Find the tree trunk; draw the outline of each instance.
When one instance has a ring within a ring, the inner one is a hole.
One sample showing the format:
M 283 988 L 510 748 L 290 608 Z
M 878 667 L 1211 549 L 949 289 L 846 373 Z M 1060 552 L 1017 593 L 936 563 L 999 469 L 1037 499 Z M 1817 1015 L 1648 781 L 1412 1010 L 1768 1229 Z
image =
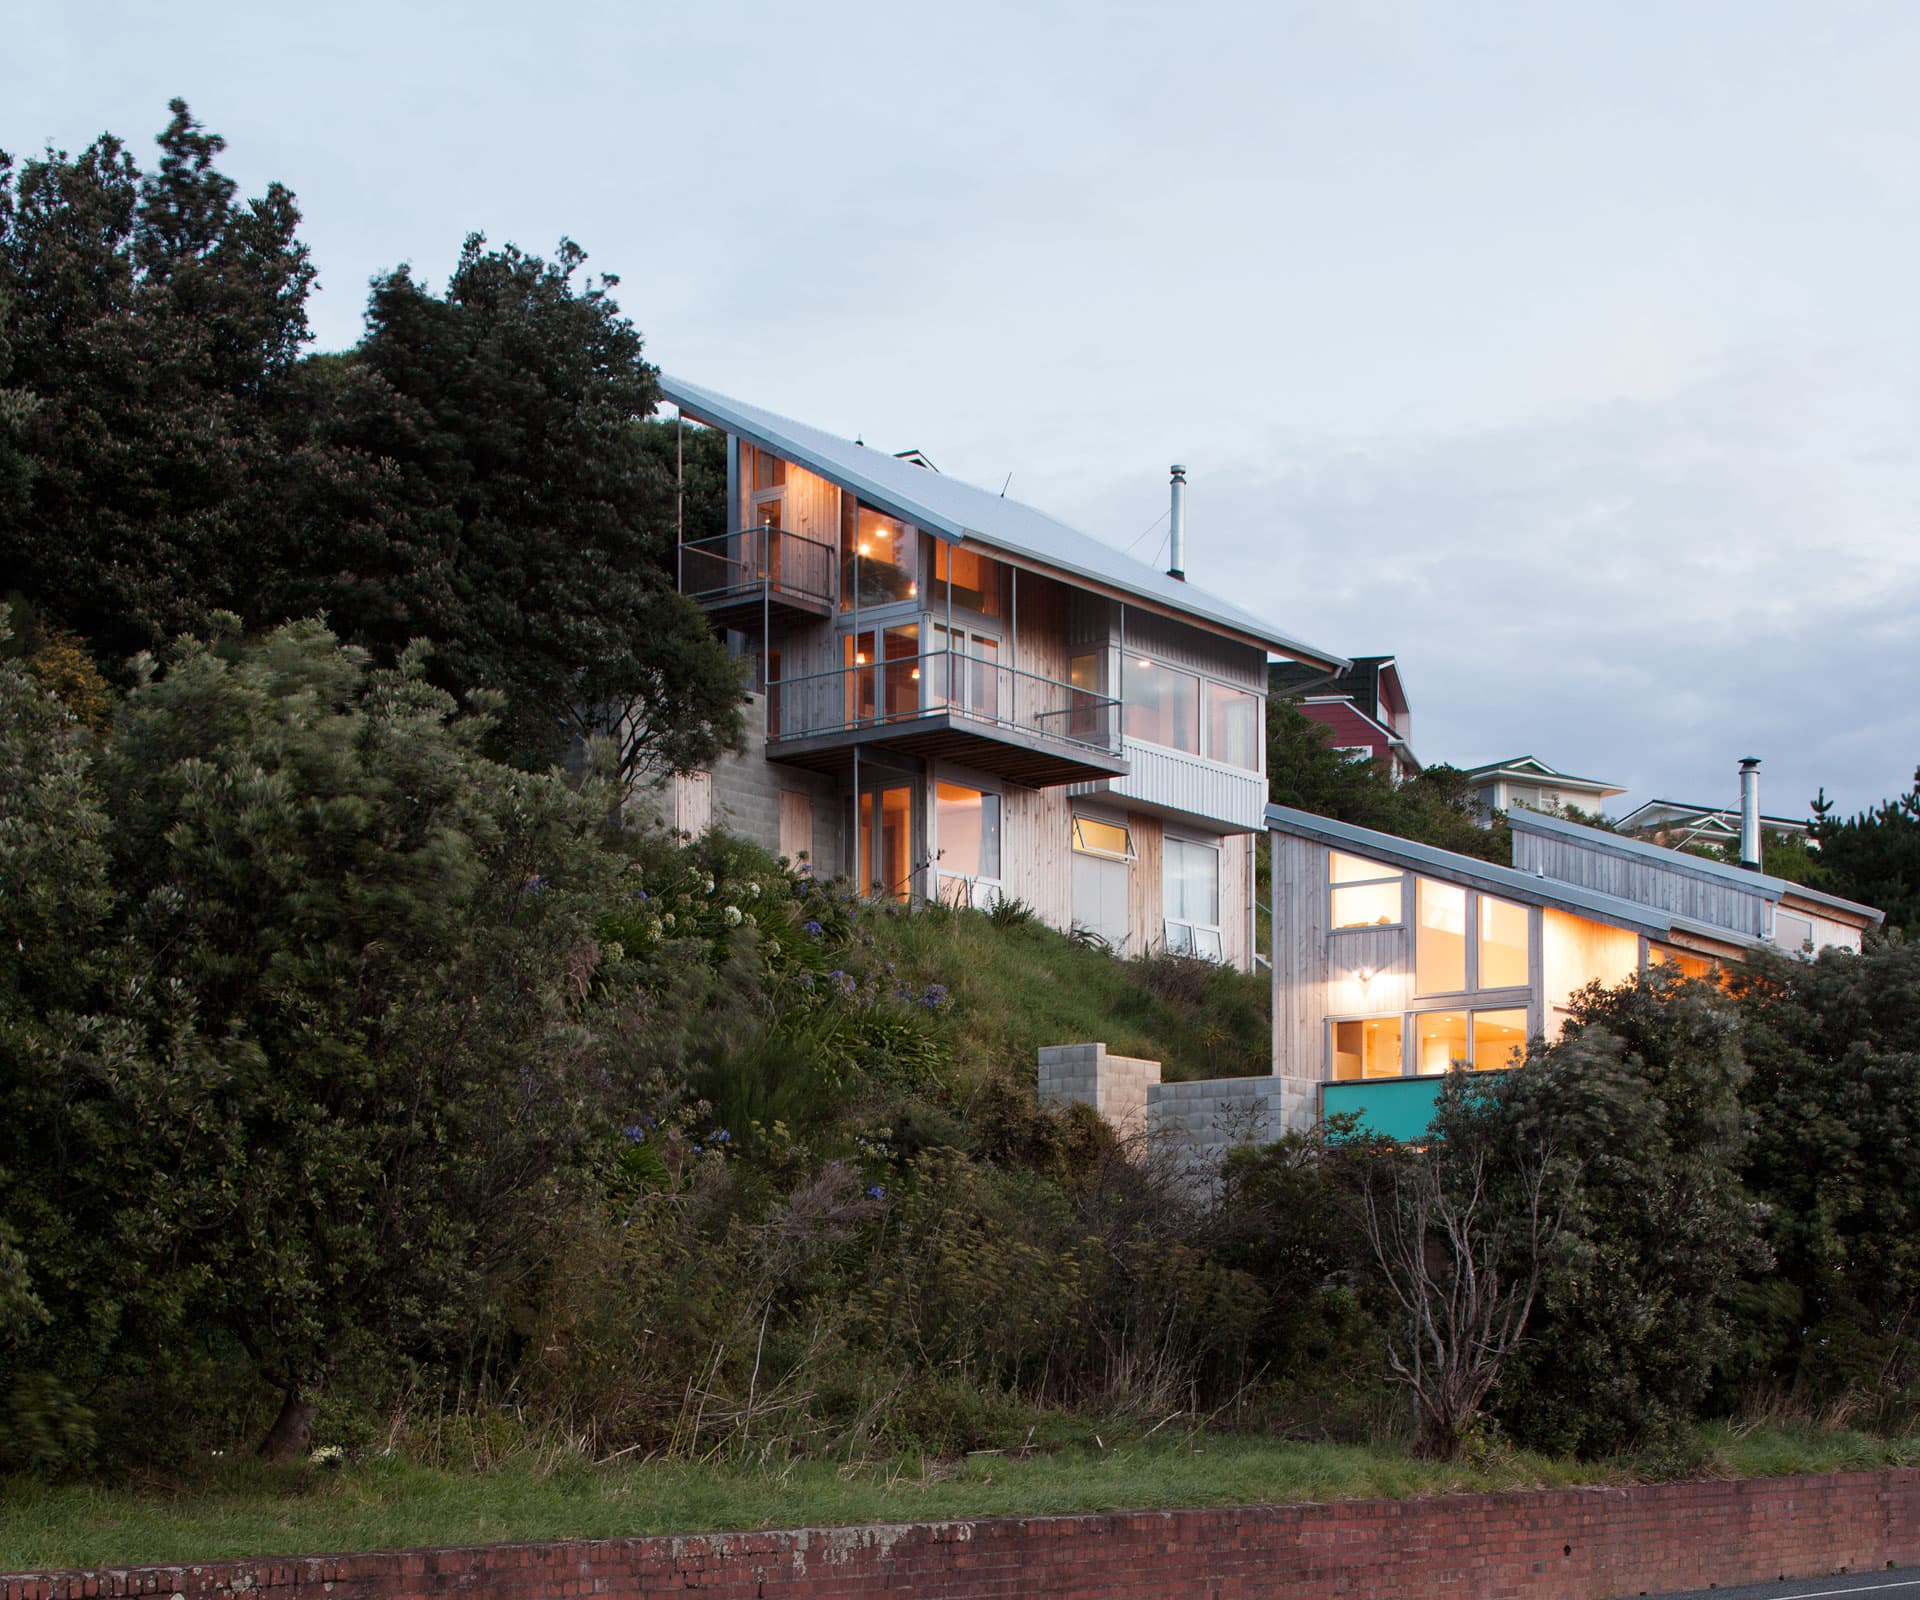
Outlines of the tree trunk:
M 281 1464 L 291 1462 L 306 1454 L 310 1444 L 315 1407 L 302 1393 L 298 1385 L 291 1385 L 285 1390 L 279 1414 L 259 1446 L 258 1455 L 271 1462 Z

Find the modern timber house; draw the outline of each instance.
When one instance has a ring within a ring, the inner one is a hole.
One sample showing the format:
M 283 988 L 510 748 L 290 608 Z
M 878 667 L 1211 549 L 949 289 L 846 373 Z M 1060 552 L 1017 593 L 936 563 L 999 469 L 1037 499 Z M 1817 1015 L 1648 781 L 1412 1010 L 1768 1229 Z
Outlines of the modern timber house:
M 754 663 L 747 752 L 674 789 L 673 821 L 694 831 L 716 822 L 822 874 L 847 875 L 869 896 L 984 905 L 1017 897 L 1060 930 L 1083 929 L 1123 955 L 1167 948 L 1252 967 L 1255 845 L 1266 824 L 1264 709 L 1271 656 L 1333 673 L 1349 664 L 1182 580 L 1182 471 L 1174 472 L 1174 571 L 1163 574 L 1028 506 L 937 472 L 917 450 L 897 457 L 664 375 L 661 389 L 683 418 L 726 435 L 728 532 L 681 543 L 679 585 Z
M 1613 983 L 1661 960 L 1697 976 L 1767 945 L 1797 954 L 1832 945 L 1857 951 L 1881 912 L 1751 870 L 1695 857 L 1524 809 L 1512 811 L 1513 866 L 1496 864 L 1276 805 L 1266 810 L 1272 859 L 1273 1072 L 1281 1079 L 1282 1120 L 1301 1128 L 1335 1112 L 1355 1112 L 1366 1125 L 1399 1137 L 1417 1137 L 1427 1125 L 1440 1082 L 1456 1062 L 1481 1071 L 1509 1066 L 1532 1037 L 1558 1038 L 1572 994 L 1591 981 Z

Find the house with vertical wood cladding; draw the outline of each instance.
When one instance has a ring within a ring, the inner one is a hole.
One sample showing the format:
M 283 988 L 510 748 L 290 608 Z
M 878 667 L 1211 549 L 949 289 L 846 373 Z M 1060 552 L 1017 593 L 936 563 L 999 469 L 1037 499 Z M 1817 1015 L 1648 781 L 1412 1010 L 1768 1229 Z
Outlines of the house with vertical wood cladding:
M 693 831 L 717 823 L 823 875 L 847 875 L 869 896 L 979 906 L 1018 897 L 1058 929 L 1082 929 L 1122 955 L 1169 949 L 1252 967 L 1255 847 L 1267 824 L 1264 719 L 1269 659 L 1278 656 L 1324 674 L 1350 664 L 1183 580 L 1178 553 L 1182 473 L 1174 471 L 1175 571 L 1163 574 L 1027 505 L 938 472 L 917 450 L 898 457 L 665 375 L 661 389 L 683 418 L 726 435 L 728 532 L 682 541 L 679 585 L 754 663 L 747 751 L 673 788 L 672 821 Z
M 1417 1137 L 1427 1126 L 1440 1083 L 1455 1063 L 1480 1071 L 1510 1067 L 1532 1037 L 1558 1038 L 1573 994 L 1590 982 L 1615 983 L 1659 961 L 1700 977 L 1765 947 L 1801 955 L 1832 946 L 1857 952 L 1882 912 L 1764 874 L 1755 846 L 1746 868 L 1709 860 L 1522 808 L 1512 811 L 1513 865 L 1496 864 L 1276 805 L 1267 811 L 1274 891 L 1272 927 L 1273 1062 L 1285 1124 L 1310 1128 L 1322 1115 L 1352 1111 L 1366 1125 L 1398 1137 Z

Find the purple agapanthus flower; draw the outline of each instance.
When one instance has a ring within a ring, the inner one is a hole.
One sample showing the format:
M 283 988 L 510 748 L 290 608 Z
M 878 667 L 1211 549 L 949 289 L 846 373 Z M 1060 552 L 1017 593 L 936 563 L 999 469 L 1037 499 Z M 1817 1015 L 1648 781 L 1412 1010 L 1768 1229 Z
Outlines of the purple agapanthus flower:
M 885 1197 L 885 1191 L 883 1187 L 877 1184 L 868 1186 L 865 1192 L 868 1198 L 882 1201 Z
M 803 931 L 811 937 L 818 938 L 822 936 L 823 932 L 822 924 L 816 920 L 809 920 L 802 924 Z
M 645 1127 L 637 1123 L 624 1125 L 622 1132 L 629 1142 L 635 1143 L 644 1142 L 647 1136 L 647 1131 Z

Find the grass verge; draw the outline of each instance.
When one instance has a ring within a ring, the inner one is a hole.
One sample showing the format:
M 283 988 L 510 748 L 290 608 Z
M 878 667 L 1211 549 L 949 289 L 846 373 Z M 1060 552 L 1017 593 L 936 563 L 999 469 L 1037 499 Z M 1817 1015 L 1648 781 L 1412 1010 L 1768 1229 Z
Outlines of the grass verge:
M 196 1483 L 112 1489 L 0 1479 L 0 1572 L 510 1541 L 1247 1504 L 1274 1504 L 1633 1481 L 1643 1475 L 1635 1461 L 1578 1464 L 1516 1454 L 1469 1466 L 1421 1463 L 1389 1450 L 1202 1435 L 1028 1455 L 974 1455 L 957 1462 L 907 1461 L 854 1465 L 808 1462 L 765 1468 L 634 1462 L 541 1469 L 526 1458 L 486 1475 L 438 1471 L 387 1456 L 334 1468 L 269 1469 L 251 1462 L 215 1463 Z M 1920 1461 L 1920 1439 L 1894 1440 L 1808 1428 L 1732 1431 L 1715 1427 L 1700 1434 L 1706 1476 L 1743 1476 L 1874 1468 Z

